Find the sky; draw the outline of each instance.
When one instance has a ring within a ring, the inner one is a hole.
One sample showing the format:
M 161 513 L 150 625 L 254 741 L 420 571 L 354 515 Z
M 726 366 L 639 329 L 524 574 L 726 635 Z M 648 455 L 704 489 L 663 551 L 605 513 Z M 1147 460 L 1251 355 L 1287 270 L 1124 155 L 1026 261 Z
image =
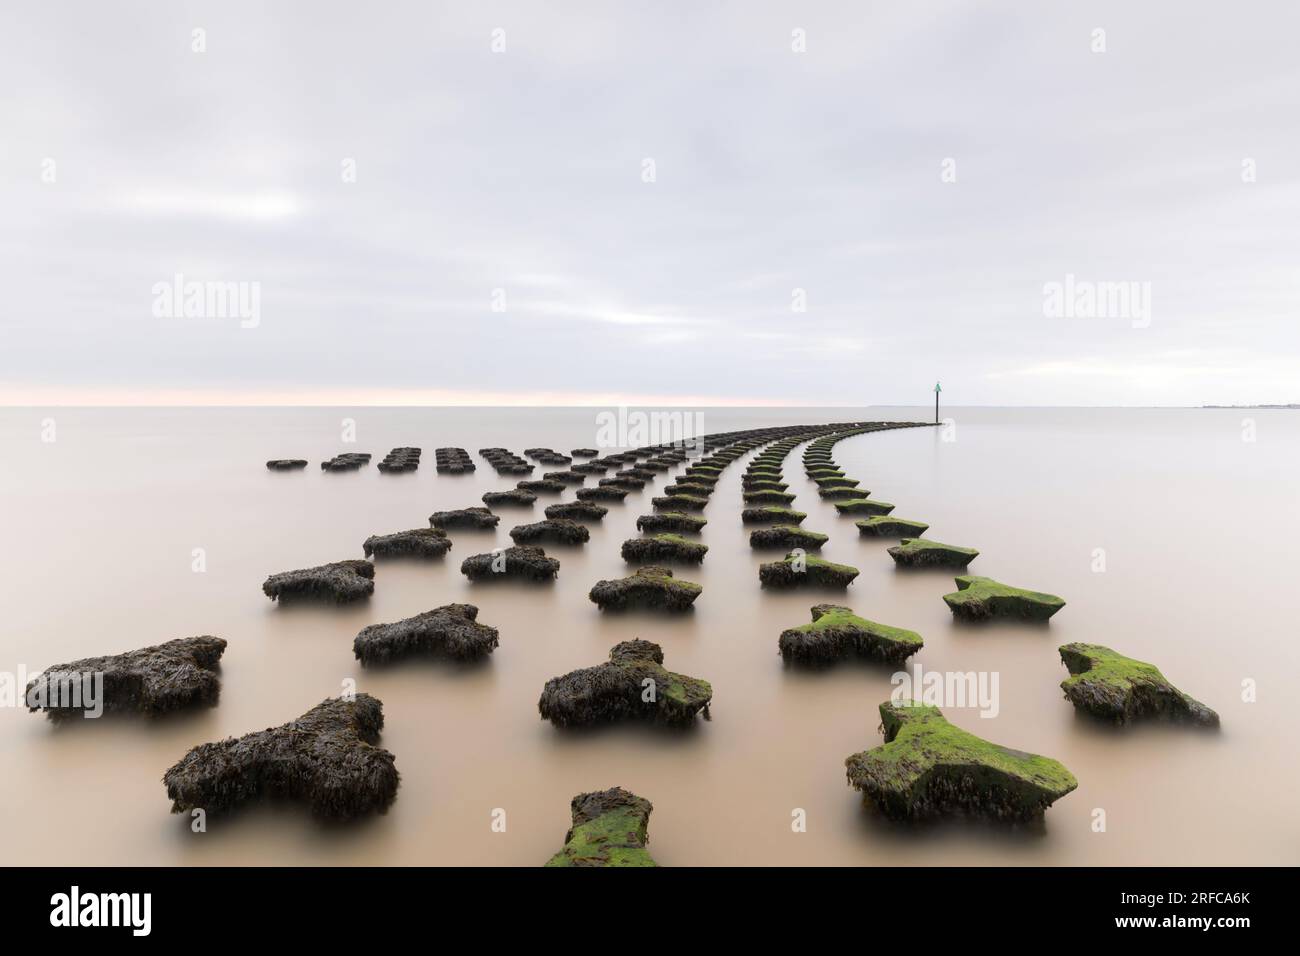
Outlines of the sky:
M 0 22 L 0 404 L 737 404 L 839 406 L 928 403 L 937 379 L 949 405 L 1166 405 L 1300 402 L 1300 5 L 1290 0 L 1207 2 L 631 2 L 40 2 L 5 0 Z

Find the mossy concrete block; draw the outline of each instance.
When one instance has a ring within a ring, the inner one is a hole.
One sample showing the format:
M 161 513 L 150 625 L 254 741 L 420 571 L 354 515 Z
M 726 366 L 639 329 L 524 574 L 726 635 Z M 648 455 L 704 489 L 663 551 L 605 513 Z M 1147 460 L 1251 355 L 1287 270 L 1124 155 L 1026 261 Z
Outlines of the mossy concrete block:
M 741 514 L 742 522 L 748 524 L 779 523 L 793 525 L 799 524 L 807 517 L 807 513 L 781 506 L 769 505 L 771 506 L 756 506 L 743 509 Z
M 498 629 L 477 622 L 478 607 L 468 604 L 449 604 L 396 622 L 370 625 L 362 629 L 354 639 L 354 656 L 364 665 L 384 664 L 408 657 L 448 658 L 459 661 L 476 661 L 487 657 L 498 645 Z
M 555 503 L 546 507 L 544 511 L 545 517 L 553 520 L 600 521 L 608 512 L 608 508 L 591 502 L 583 501 Z
M 751 548 L 781 548 L 788 551 L 793 548 L 801 548 L 807 550 L 818 550 L 829 540 L 826 534 L 811 531 L 792 525 L 776 525 L 770 527 L 758 528 L 751 532 L 750 541 Z
M 500 517 L 485 507 L 473 507 L 462 509 L 436 512 L 429 516 L 430 527 L 446 529 L 453 528 L 460 528 L 485 530 L 495 528 L 500 521 Z
M 862 537 L 894 538 L 920 537 L 928 530 L 929 525 L 922 522 L 886 516 L 875 516 L 857 521 L 855 523 Z
M 353 698 L 329 698 L 295 720 L 281 726 L 194 747 L 162 777 L 175 814 L 202 808 L 210 814 L 224 812 L 261 797 L 295 800 L 307 804 L 315 816 L 330 820 L 346 820 L 387 809 L 395 798 L 400 779 L 393 754 L 377 745 L 383 723 L 382 702 L 361 692 Z
M 660 512 L 638 516 L 636 524 L 638 531 L 650 532 L 699 533 L 707 523 L 707 519 L 699 515 L 682 512 Z
M 404 531 L 385 535 L 372 535 L 363 542 L 363 550 L 366 557 L 411 557 L 430 558 L 443 556 L 453 546 L 444 529 L 433 527 Z
M 821 604 L 811 608 L 812 622 L 782 631 L 778 643 L 780 653 L 786 662 L 811 665 L 827 665 L 852 657 L 898 665 L 922 648 L 922 636 L 913 631 L 877 623 L 856 615 L 847 607 L 831 604 Z
M 663 666 L 663 652 L 659 645 L 641 639 L 618 644 L 611 649 L 609 662 L 575 671 L 547 681 L 539 701 L 539 714 L 557 727 L 585 726 L 629 720 L 642 720 L 674 727 L 692 726 L 700 713 L 707 717 L 713 689 L 707 681 L 667 671 Z
M 614 485 L 602 485 L 597 487 L 581 488 L 577 489 L 574 496 L 580 501 L 623 501 L 630 491 L 625 487 Z
M 498 506 L 513 506 L 528 507 L 535 503 L 538 496 L 533 492 L 518 488 L 501 491 L 490 491 L 483 494 L 480 499 L 489 507 Z
M 903 538 L 900 544 L 889 548 L 888 552 L 898 566 L 909 568 L 964 568 L 980 553 L 975 549 L 950 545 L 916 536 L 916 538 Z
M 1071 675 L 1061 685 L 1066 697 L 1076 708 L 1099 718 L 1123 724 L 1142 718 L 1153 718 L 1213 727 L 1220 726 L 1217 713 L 1172 685 L 1154 665 L 1126 657 L 1107 647 L 1093 644 L 1071 643 L 1058 648 L 1061 658 Z
M 590 532 L 585 526 L 573 520 L 564 518 L 547 518 L 546 520 L 517 526 L 510 531 L 511 538 L 518 544 L 525 544 L 543 541 L 571 545 L 583 544 L 589 540 Z
M 951 816 L 971 816 L 1009 822 L 1040 821 L 1047 807 L 1079 786 L 1074 776 L 1057 760 L 997 745 L 950 724 L 937 707 L 889 702 L 879 705 L 885 744 L 846 758 L 847 781 L 892 820 L 915 820 Z
M 962 619 L 976 621 L 997 617 L 1041 621 L 1047 620 L 1062 608 L 1066 602 L 1058 596 L 1009 586 L 987 577 L 965 575 L 954 578 L 959 591 L 942 596 L 955 616 Z
M 560 567 L 559 560 L 547 556 L 543 548 L 532 546 L 516 546 L 470 556 L 462 562 L 461 572 L 472 581 L 479 581 L 510 578 L 534 581 L 547 581 L 555 578 Z
M 743 501 L 747 504 L 783 504 L 787 505 L 795 499 L 796 495 L 788 492 L 770 491 L 751 491 L 742 493 Z
M 840 514 L 854 514 L 885 515 L 890 513 L 895 507 L 892 503 L 866 498 L 856 498 L 847 500 L 835 501 L 834 506 Z
M 661 561 L 675 561 L 698 564 L 703 561 L 708 550 L 707 546 L 697 541 L 693 541 L 672 533 L 660 533 L 649 537 L 628 539 L 623 544 L 621 553 L 624 560 L 630 562 Z
M 598 581 L 590 591 L 588 598 L 602 610 L 620 610 L 630 608 L 646 608 L 680 612 L 689 610 L 702 591 L 702 586 L 697 583 L 674 578 L 671 569 L 655 566 L 639 568 L 634 574 L 624 578 Z
M 48 667 L 26 685 L 24 699 L 30 711 L 44 711 L 53 721 L 75 716 L 95 716 L 94 709 L 101 708 L 100 713 L 139 713 L 154 717 L 193 707 L 216 705 L 220 692 L 219 661 L 228 643 L 222 638 L 205 635 L 182 638 L 116 655 L 83 659 Z M 88 700 L 83 691 L 87 679 L 96 680 L 102 674 L 102 685 L 98 690 L 98 700 Z
M 579 794 L 573 798 L 571 805 L 572 825 L 565 837 L 565 846 L 544 865 L 550 867 L 653 867 L 657 865 L 646 849 L 648 838 L 648 820 L 653 807 L 649 801 L 621 788 L 616 787 L 606 791 Z
M 787 588 L 810 586 L 837 588 L 846 588 L 860 573 L 856 567 L 834 563 L 817 557 L 792 552 L 783 561 L 760 564 L 759 575 L 761 585 L 766 587 Z
M 298 599 L 332 600 L 338 603 L 354 601 L 371 595 L 374 590 L 374 566 L 369 560 L 352 559 L 314 567 L 271 574 L 262 585 L 264 593 L 272 600 L 280 599 L 282 603 Z
M 700 511 L 705 509 L 709 503 L 710 498 L 690 495 L 667 495 L 652 498 L 652 506 L 668 511 Z

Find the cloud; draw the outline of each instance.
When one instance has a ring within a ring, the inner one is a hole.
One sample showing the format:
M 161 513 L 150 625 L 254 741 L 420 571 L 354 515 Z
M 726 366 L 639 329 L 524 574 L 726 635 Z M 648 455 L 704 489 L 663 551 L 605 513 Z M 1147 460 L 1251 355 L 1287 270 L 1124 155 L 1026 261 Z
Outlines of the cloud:
M 924 402 L 936 377 L 956 404 L 1177 404 L 1295 401 L 1299 352 L 1300 130 L 1287 106 L 1300 98 L 1293 48 L 1300 7 L 1266 3 L 1267 15 L 1221 16 L 1207 4 L 1161 0 L 1077 10 L 1063 4 L 941 2 L 884 7 L 840 0 L 803 7 L 759 0 L 710 3 L 676 20 L 649 6 L 594 3 L 562 12 L 515 0 L 485 6 L 397 1 L 377 7 L 235 1 L 195 8 L 129 0 L 79 10 L 76 30 L 50 5 L 0 8 L 1 252 L 8 270 L 0 332 L 0 395 L 218 395 L 240 387 L 250 395 L 551 395 L 539 369 L 566 374 L 566 395 L 656 394 L 805 402 Z M 1097 281 L 1151 281 L 1155 316 L 1150 329 L 1044 319 L 1040 288 L 1070 273 Z M 179 273 L 196 280 L 260 282 L 263 319 L 255 330 L 215 320 L 161 323 L 150 314 L 149 288 Z M 1108 52 L 1090 52 L 1091 30 L 1105 22 Z M 207 52 L 191 52 L 194 26 L 206 29 Z M 791 313 L 793 289 L 805 290 L 808 311 Z M 806 31 L 807 53 L 791 50 L 793 28 Z M 491 311 L 495 289 L 505 290 L 507 312 Z M 505 52 L 491 52 L 495 28 L 505 30 Z

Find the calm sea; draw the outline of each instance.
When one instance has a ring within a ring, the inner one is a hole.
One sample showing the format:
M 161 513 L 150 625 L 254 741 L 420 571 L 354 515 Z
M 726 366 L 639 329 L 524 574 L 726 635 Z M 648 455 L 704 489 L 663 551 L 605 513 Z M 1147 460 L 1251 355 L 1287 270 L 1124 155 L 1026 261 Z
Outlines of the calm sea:
M 1044 628 L 955 626 L 943 601 L 950 573 L 897 573 L 882 541 L 863 539 L 803 477 L 797 449 L 785 469 L 808 528 L 831 535 L 823 555 L 863 569 L 843 600 L 864 616 L 924 634 L 913 669 L 998 674 L 997 716 L 947 707 L 952 722 L 1006 746 L 1059 758 L 1081 783 L 1049 811 L 1041 832 L 964 825 L 911 829 L 884 824 L 845 783 L 844 757 L 879 744 L 877 706 L 891 694 L 890 668 L 850 664 L 815 676 L 784 669 L 775 644 L 781 629 L 806 621 L 817 596 L 760 592 L 755 554 L 739 521 L 741 464 L 727 470 L 708 508 L 704 567 L 678 572 L 705 586 L 690 616 L 601 615 L 586 595 L 595 580 L 629 573 L 618 551 L 664 478 L 615 506 L 584 548 L 547 547 L 563 564 L 554 586 L 469 585 L 458 569 L 463 557 L 506 543 L 513 524 L 540 519 L 542 508 L 506 512 L 496 533 L 457 533 L 446 561 L 380 564 L 373 599 L 347 608 L 276 607 L 259 590 L 267 573 L 358 556 L 367 535 L 426 526 L 431 511 L 478 504 L 482 491 L 513 486 L 475 454 L 483 446 L 574 448 L 596 441 L 595 409 L 228 409 L 0 410 L 1 671 L 14 672 L 203 633 L 228 639 L 217 708 L 166 720 L 78 720 L 60 728 L 18 707 L 0 708 L 0 847 L 8 864 L 539 864 L 562 845 L 574 793 L 620 785 L 653 801 L 650 850 L 662 864 L 1294 864 L 1300 861 L 1296 593 L 1300 411 L 948 408 L 953 426 L 862 435 L 836 446 L 837 461 L 901 516 L 928 521 L 933 539 L 981 549 L 970 571 L 1063 596 L 1069 605 Z M 385 704 L 384 746 L 394 752 L 403 782 L 390 813 L 350 827 L 321 828 L 295 807 L 258 807 L 192 833 L 188 820 L 171 814 L 160 776 L 193 745 L 287 722 L 352 680 Z M 537 717 L 537 698 L 547 678 L 604 660 L 611 645 L 636 636 L 662 644 L 668 667 L 713 682 L 713 719 L 683 736 L 630 727 L 561 734 Z M 1156 725 L 1118 731 L 1077 718 L 1058 687 L 1065 674 L 1055 647 L 1070 640 L 1100 643 L 1158 665 L 1175 684 L 1220 712 L 1218 735 Z M 417 663 L 364 673 L 352 657 L 352 638 L 363 625 L 399 619 L 450 602 L 473 602 L 500 632 L 500 648 L 482 668 Z M 928 419 L 930 409 L 703 409 L 705 431 L 857 419 Z M 321 473 L 317 462 L 345 450 L 383 454 L 396 445 L 423 446 L 426 461 L 415 474 Z M 433 448 L 466 446 L 480 467 L 472 477 L 435 474 Z M 308 457 L 306 472 L 269 474 L 265 459 Z M 791 829 L 801 809 L 807 832 Z M 504 809 L 505 833 L 491 826 Z

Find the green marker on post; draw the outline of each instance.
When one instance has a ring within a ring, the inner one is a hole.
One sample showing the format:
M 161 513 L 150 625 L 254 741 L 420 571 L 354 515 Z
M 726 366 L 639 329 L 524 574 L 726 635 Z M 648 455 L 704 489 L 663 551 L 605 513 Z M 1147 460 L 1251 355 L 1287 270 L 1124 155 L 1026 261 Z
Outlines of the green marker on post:
M 941 391 L 941 384 L 937 381 L 934 388 L 935 398 L 935 424 L 939 424 L 939 395 Z

